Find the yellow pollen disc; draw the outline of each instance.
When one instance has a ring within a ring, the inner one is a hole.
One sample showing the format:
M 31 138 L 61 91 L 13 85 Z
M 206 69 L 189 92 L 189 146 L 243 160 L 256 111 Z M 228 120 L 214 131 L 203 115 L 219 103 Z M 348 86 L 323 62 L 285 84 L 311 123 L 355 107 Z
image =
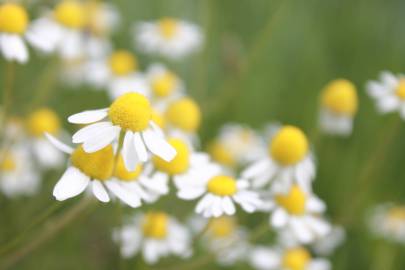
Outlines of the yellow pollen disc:
M 157 111 L 152 109 L 152 113 L 151 117 L 152 121 L 156 124 L 162 129 L 166 128 L 165 127 L 165 120 L 163 116 L 160 112 Z
M 155 95 L 155 96 L 163 98 L 168 96 L 172 93 L 176 86 L 177 82 L 177 77 L 171 72 L 166 72 L 158 76 L 153 80 L 152 85 L 152 89 Z
M 305 213 L 306 209 L 306 195 L 302 189 L 297 185 L 293 185 L 289 191 L 288 194 L 280 194 L 275 196 L 275 199 L 277 203 L 285 209 L 287 210 L 287 212 L 293 215 L 302 215 Z
M 171 18 L 162 18 L 158 23 L 159 29 L 162 36 L 167 39 L 170 39 L 174 37 L 177 31 L 178 27 L 178 23 L 175 19 Z
M 135 169 L 134 171 L 128 171 L 125 166 L 122 156 L 120 155 L 118 159 L 118 161 L 115 168 L 114 176 L 121 180 L 126 181 L 136 181 L 138 177 L 142 171 L 142 165 L 138 164 Z
M 231 177 L 227 176 L 224 176 L 220 175 L 222 176 L 216 176 L 210 179 L 208 183 L 208 191 L 213 194 L 220 196 L 230 196 L 234 195 L 237 191 L 237 187 L 235 179 Z
M 289 270 L 306 270 L 307 266 L 311 259 L 311 256 L 309 252 L 304 248 L 295 248 L 285 251 L 285 252 L 282 259 L 282 263 L 285 268 Z
M 222 217 L 210 219 L 208 225 L 208 229 L 211 234 L 214 238 L 223 238 L 231 236 L 234 231 L 235 231 L 236 225 L 235 219 L 231 217 L 227 216 L 222 216 Z
M 402 79 L 400 80 L 395 92 L 396 94 L 399 98 L 399 99 L 404 100 L 405 100 L 405 79 Z
M 20 5 L 11 3 L 7 3 L 0 6 L 0 32 L 4 32 L 16 34 L 23 34 L 26 30 L 29 22 L 29 18 L 27 13 L 24 7 Z
M 324 89 L 321 98 L 322 105 L 331 111 L 337 114 L 341 114 L 345 115 L 352 116 L 357 112 L 358 104 L 358 100 L 355 86 L 348 80 L 340 79 L 330 82 Z
M 13 171 L 16 169 L 16 165 L 15 160 L 12 154 L 10 153 L 6 153 L 5 156 L 1 157 L 0 158 L 0 171 L 4 171 L 8 172 Z
M 142 226 L 143 234 L 148 237 L 152 238 L 161 239 L 165 238 L 167 234 L 169 218 L 167 214 L 162 212 L 150 212 L 145 215 L 144 220 Z
M 196 132 L 200 125 L 201 119 L 201 113 L 199 107 L 192 99 L 188 98 L 182 98 L 173 102 L 169 105 L 166 111 L 165 116 L 167 121 L 174 126 L 187 132 Z
M 405 207 L 392 207 L 388 212 L 388 218 L 398 220 L 405 220 Z
M 60 3 L 55 7 L 54 14 L 56 20 L 60 23 L 66 27 L 75 29 L 79 29 L 85 26 L 86 20 L 86 13 L 83 5 L 79 1 L 71 0 L 65 0 Z
M 234 166 L 236 162 L 235 160 L 229 151 L 225 146 L 225 145 L 218 141 L 214 141 L 208 145 L 208 149 L 207 150 L 208 152 L 215 161 L 220 163 L 226 166 Z
M 295 164 L 302 160 L 306 156 L 308 152 L 308 143 L 307 139 L 305 135 L 299 128 L 292 126 L 284 126 L 278 131 L 271 141 L 269 147 L 269 151 L 273 159 L 282 165 L 286 166 Z
M 137 93 L 128 93 L 119 97 L 113 102 L 109 108 L 109 116 L 113 124 L 119 126 L 125 130 L 130 130 L 134 132 L 144 131 L 147 128 L 152 116 L 152 109 L 150 104 L 147 98 L 141 94 Z
M 190 153 L 189 148 L 185 142 L 180 139 L 175 138 L 171 138 L 168 142 L 172 146 L 174 147 L 177 153 L 175 157 L 172 161 L 168 162 L 164 161 L 164 160 L 157 156 L 153 156 L 152 160 L 155 167 L 159 170 L 168 174 L 173 175 L 184 173 L 188 170 L 189 166 Z
M 92 178 L 92 179 L 105 180 L 109 179 L 112 175 L 113 168 L 114 162 L 114 157 L 112 145 L 108 145 L 108 146 L 96 152 L 92 153 L 86 153 L 81 146 L 75 149 L 70 158 L 73 166 L 77 168 L 86 175 Z
M 130 52 L 125 50 L 119 50 L 113 53 L 112 53 L 109 59 L 109 65 L 111 70 L 114 75 L 120 76 L 124 76 L 129 74 L 137 69 L 137 60 L 134 55 Z
M 42 136 L 46 132 L 55 135 L 60 131 L 60 122 L 59 118 L 55 112 L 47 108 L 42 108 L 35 111 L 29 115 L 26 121 L 28 131 L 31 135 L 39 137 Z

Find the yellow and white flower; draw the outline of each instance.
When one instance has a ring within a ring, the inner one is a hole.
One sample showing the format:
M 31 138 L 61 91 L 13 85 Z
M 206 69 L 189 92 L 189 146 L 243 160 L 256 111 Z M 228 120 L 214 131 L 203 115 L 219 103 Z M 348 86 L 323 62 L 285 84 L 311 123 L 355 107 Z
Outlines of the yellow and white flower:
M 86 111 L 71 116 L 67 119 L 70 123 L 81 124 L 90 124 L 81 129 L 73 135 L 73 143 L 83 143 L 82 147 L 85 152 L 90 153 L 96 152 L 104 148 L 110 144 L 118 141 L 120 134 L 124 134 L 122 153 L 126 169 L 133 171 L 138 163 L 146 162 L 149 156 L 148 151 L 166 161 L 170 161 L 176 156 L 176 151 L 164 138 L 161 130 L 152 120 L 152 108 L 147 98 L 141 94 L 135 93 L 127 93 L 118 98 L 107 108 L 103 109 Z
M 234 168 L 237 168 L 260 158 L 264 153 L 265 146 L 261 138 L 255 132 L 255 131 L 246 126 L 233 123 L 229 123 L 222 127 L 219 136 L 212 142 L 208 145 L 208 151 L 214 160 L 222 165 Z
M 293 183 L 297 183 L 306 190 L 311 190 L 311 184 L 315 174 L 315 166 L 312 154 L 311 154 L 308 140 L 305 134 L 298 128 L 294 126 L 286 125 L 279 128 L 270 139 L 268 147 L 268 154 L 262 158 L 256 161 L 243 171 L 242 177 L 253 181 L 253 187 L 258 188 L 265 186 L 274 179 L 276 182 L 283 183 L 287 190 Z
M 387 113 L 395 111 L 398 111 L 402 119 L 405 119 L 405 78 L 402 74 L 398 75 L 395 75 L 388 71 L 384 71 L 380 73 L 379 81 L 371 81 L 367 83 L 366 88 L 368 95 L 374 99 L 376 103 L 378 109 L 380 113 Z
M 331 225 L 319 216 L 325 211 L 326 206 L 319 198 L 312 194 L 304 191 L 300 186 L 293 184 L 286 194 L 284 191 L 284 187 L 280 186 L 281 187 L 274 186 L 274 194 L 271 208 L 272 212 L 269 220 L 272 227 L 284 230 L 289 230 L 294 238 L 301 243 L 307 244 L 327 235 L 331 229 Z
M 120 244 L 122 257 L 128 258 L 140 252 L 141 252 L 146 262 L 150 264 L 157 263 L 160 258 L 174 255 L 183 258 L 189 257 L 192 253 L 191 244 L 191 237 L 189 232 L 186 227 L 181 224 L 174 218 L 163 212 L 157 212 L 156 211 L 143 214 L 139 214 L 127 224 L 121 228 L 114 231 L 113 238 L 116 242 Z
M 70 155 L 70 163 L 68 167 L 53 189 L 53 195 L 59 202 L 76 196 L 89 189 L 97 199 L 102 202 L 110 202 L 110 196 L 107 190 L 128 205 L 134 208 L 141 206 L 141 199 L 146 201 L 159 194 L 144 188 L 144 179 L 139 184 L 129 184 L 129 182 L 135 182 L 140 173 L 141 169 L 139 168 L 129 171 L 124 167 L 121 156 L 117 159 L 119 163 L 115 164 L 116 158 L 112 144 L 108 145 L 100 150 L 90 153 L 85 152 L 82 146 L 79 146 L 75 149 L 61 142 L 51 135 L 46 133 L 47 137 L 54 146 L 63 152 Z
M 223 169 L 219 166 L 215 164 L 210 164 L 212 165 L 206 166 L 204 170 L 199 172 L 199 177 L 195 179 L 182 179 L 181 182 L 178 178 L 175 184 L 178 189 L 177 194 L 178 197 L 185 200 L 193 200 L 202 197 L 195 209 L 196 213 L 200 214 L 206 218 L 213 217 L 218 217 L 224 215 L 234 215 L 236 211 L 235 203 L 240 205 L 244 211 L 251 213 L 255 211 L 262 203 L 257 193 L 249 190 L 249 185 L 247 181 L 243 180 L 238 180 L 230 176 L 224 174 Z
M 339 80 L 334 80 L 327 84 L 323 90 L 321 96 L 320 126 L 324 132 L 335 135 L 347 136 L 352 133 L 353 125 L 353 118 L 357 112 L 358 104 L 358 100 L 355 86 L 350 81 L 343 79 L 337 79 Z
M 2 193 L 11 198 L 23 195 L 31 196 L 36 194 L 38 192 L 40 184 L 40 175 L 36 170 L 29 153 L 28 146 L 23 143 L 17 143 L 12 145 L 10 149 L 4 149 L 0 150 L 0 189 Z
M 169 58 L 176 59 L 181 58 L 199 49 L 203 40 L 203 36 L 199 27 L 188 22 L 172 18 L 164 18 L 153 22 L 141 22 L 136 24 L 134 33 L 136 45 L 142 50 L 147 53 L 154 54 L 158 54 Z
M 369 226 L 371 231 L 376 235 L 395 242 L 400 243 L 405 243 L 405 206 L 401 205 L 396 205 L 391 203 L 387 203 L 378 206 L 373 209 L 372 213 L 369 219 Z
M 250 254 L 250 263 L 255 269 L 262 270 L 330 270 L 331 266 L 330 262 L 325 259 L 317 258 L 313 258 L 308 250 L 304 247 L 300 247 L 300 246 L 284 248 L 280 247 L 274 247 L 258 246 L 252 250 Z

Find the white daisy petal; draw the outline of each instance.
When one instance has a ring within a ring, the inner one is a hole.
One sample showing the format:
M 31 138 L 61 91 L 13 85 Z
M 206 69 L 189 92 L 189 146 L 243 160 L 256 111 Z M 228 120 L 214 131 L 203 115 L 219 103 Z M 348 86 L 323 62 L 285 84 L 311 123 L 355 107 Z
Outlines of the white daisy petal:
M 134 193 L 120 185 L 117 181 L 113 180 L 110 180 L 105 182 L 106 185 L 109 190 L 121 200 L 130 206 L 134 208 L 139 207 L 141 204 L 140 198 Z
M 175 149 L 163 138 L 153 131 L 149 129 L 142 132 L 142 134 L 143 138 L 148 149 L 154 154 L 158 156 L 164 160 L 168 162 L 172 160 L 176 155 L 177 154 Z
M 76 124 L 87 124 L 96 122 L 101 120 L 105 118 L 108 114 L 108 109 L 99 109 L 97 110 L 90 110 L 75 114 L 68 117 L 68 121 L 71 123 Z
M 204 193 L 205 189 L 203 188 L 183 188 L 185 189 L 181 189 L 177 192 L 177 196 L 182 199 L 187 200 L 191 200 L 195 199 L 199 197 Z
M 227 215 L 231 215 L 235 214 L 236 211 L 235 206 L 231 199 L 227 196 L 223 198 L 222 199 L 222 207 L 224 211 Z
M 143 141 L 139 132 L 135 132 L 133 138 L 133 144 L 135 148 L 136 153 L 140 161 L 143 162 L 147 161 L 148 157 L 145 145 Z
M 71 198 L 78 195 L 84 191 L 88 185 L 89 181 L 90 181 L 89 177 L 82 173 L 81 171 L 74 167 L 69 167 L 54 187 L 53 192 L 54 197 L 58 200 L 61 201 Z
M 292 231 L 296 237 L 299 241 L 306 244 L 311 242 L 313 239 L 313 235 L 305 223 L 300 220 L 296 218 L 291 218 L 290 221 L 289 225 L 290 225 Z
M 102 133 L 107 129 L 112 127 L 112 123 L 110 122 L 100 122 L 92 124 L 91 124 L 77 131 L 72 137 L 72 142 L 75 143 L 82 143 Z
M 83 143 L 83 147 L 84 151 L 88 153 L 92 153 L 98 151 L 102 149 L 111 143 L 118 137 L 120 130 L 120 128 L 116 126 L 111 126 L 113 127 L 107 128 L 105 129 L 103 133 L 96 136 L 88 140 Z
M 277 208 L 274 212 L 271 217 L 271 223 L 274 227 L 279 228 L 284 227 L 288 220 L 288 215 L 286 211 L 285 210 L 281 208 Z
M 138 158 L 133 141 L 134 134 L 130 131 L 127 131 L 124 138 L 123 145 L 122 153 L 125 166 L 129 171 L 133 171 L 135 170 L 138 163 Z
M 97 180 L 93 180 L 92 183 L 92 190 L 94 195 L 99 201 L 104 202 L 109 202 L 110 200 L 109 196 L 107 192 L 101 182 Z
M 65 144 L 57 139 L 53 136 L 48 133 L 45 133 L 46 138 L 51 142 L 51 144 L 61 151 L 68 154 L 72 154 L 74 150 L 73 148 Z

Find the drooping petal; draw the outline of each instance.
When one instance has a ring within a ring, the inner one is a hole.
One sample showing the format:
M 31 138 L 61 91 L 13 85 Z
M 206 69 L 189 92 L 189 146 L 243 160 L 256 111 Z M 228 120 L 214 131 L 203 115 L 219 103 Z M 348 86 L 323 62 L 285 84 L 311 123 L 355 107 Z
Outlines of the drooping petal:
M 69 167 L 60 179 L 55 186 L 53 190 L 53 195 L 57 200 L 62 201 L 67 199 L 78 195 L 84 191 L 88 185 L 89 181 L 90 181 L 89 177 L 82 173 L 81 171 L 74 167 Z
M 77 131 L 72 137 L 72 142 L 75 143 L 82 143 L 102 133 L 107 129 L 112 127 L 112 123 L 110 122 L 100 122 L 92 124 L 91 124 Z
M 161 137 L 153 131 L 149 129 L 142 132 L 143 138 L 148 149 L 154 154 L 158 156 L 164 160 L 168 162 L 172 160 L 176 155 L 176 151 L 165 139 Z
M 133 171 L 135 170 L 138 163 L 138 159 L 134 144 L 133 143 L 133 136 L 134 136 L 133 132 L 129 131 L 127 131 L 124 138 L 122 152 L 124 164 L 127 170 L 129 171 Z
M 138 157 L 141 162 L 143 162 L 147 161 L 148 157 L 145 145 L 141 137 L 140 133 L 136 132 L 133 137 L 133 144 Z
M 93 180 L 92 183 L 92 190 L 94 195 L 99 201 L 104 202 L 109 202 L 110 200 L 109 196 L 107 192 L 101 182 L 97 180 Z
M 105 182 L 106 185 L 109 190 L 121 200 L 125 203 L 134 208 L 139 207 L 141 204 L 140 198 L 135 194 L 131 192 L 131 190 L 126 189 L 120 185 L 117 181 L 113 180 L 110 180 Z
M 69 154 L 73 153 L 73 148 L 67 145 L 60 141 L 50 134 L 49 133 L 45 133 L 46 138 L 51 142 L 51 144 L 61 151 L 65 153 Z

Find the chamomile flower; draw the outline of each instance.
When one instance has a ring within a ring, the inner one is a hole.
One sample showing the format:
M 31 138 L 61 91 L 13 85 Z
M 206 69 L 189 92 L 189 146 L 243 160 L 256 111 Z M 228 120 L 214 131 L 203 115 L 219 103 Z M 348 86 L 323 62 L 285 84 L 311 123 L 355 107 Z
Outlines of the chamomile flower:
M 312 247 L 315 253 L 319 255 L 325 256 L 329 256 L 330 255 L 344 242 L 346 237 L 346 233 L 343 227 L 339 226 L 333 226 L 329 233 L 317 240 L 312 244 Z
M 300 129 L 294 126 L 287 125 L 279 128 L 270 139 L 268 147 L 268 154 L 262 158 L 254 162 L 242 173 L 242 177 L 253 181 L 253 187 L 258 188 L 264 186 L 274 179 L 284 184 L 286 189 L 294 182 L 298 183 L 301 187 L 307 190 L 311 190 L 311 182 L 315 174 L 315 166 L 307 137 Z
M 38 161 L 40 166 L 46 169 L 59 167 L 65 160 L 63 154 L 54 147 L 46 138 L 44 134 L 47 133 L 51 134 L 57 137 L 61 137 L 62 133 L 61 126 L 59 118 L 55 112 L 48 108 L 40 108 L 33 112 L 27 117 L 26 122 L 26 126 L 28 134 L 30 137 L 30 149 L 31 149 L 36 161 Z
M 135 93 L 127 93 L 118 98 L 107 108 L 103 109 L 86 111 L 71 116 L 67 119 L 70 123 L 81 124 L 90 124 L 81 129 L 73 135 L 73 143 L 83 143 L 82 147 L 85 152 L 90 153 L 96 152 L 115 142 L 119 139 L 120 134 L 124 134 L 122 153 L 126 168 L 131 171 L 134 170 L 137 164 L 148 161 L 148 151 L 166 161 L 170 161 L 175 157 L 176 153 L 175 149 L 165 140 L 160 129 L 152 120 L 152 108 L 147 98 L 141 94 Z
M 40 184 L 40 175 L 35 169 L 34 165 L 27 150 L 27 146 L 23 143 L 18 143 L 11 146 L 11 149 L 4 149 L 0 151 L 0 191 L 10 198 L 23 195 L 32 196 L 38 192 Z
M 83 3 L 75 0 L 64 0 L 59 2 L 53 10 L 44 16 L 32 22 L 28 34 L 31 42 L 38 47 L 46 47 L 48 51 L 56 51 L 62 59 L 76 59 L 82 55 L 84 42 L 83 37 L 83 32 L 86 24 L 87 14 Z
M 172 18 L 164 18 L 153 22 L 140 22 L 135 25 L 135 32 L 134 30 L 136 44 L 140 49 L 147 53 L 154 54 L 158 54 L 168 58 L 177 59 L 181 58 L 197 50 L 201 45 L 203 38 L 201 31 L 199 27 L 188 22 Z
M 86 66 L 85 76 L 88 83 L 99 88 L 107 88 L 110 98 L 115 99 L 124 94 L 130 92 L 137 92 L 142 94 L 148 96 L 150 91 L 148 83 L 143 74 L 138 71 L 138 63 L 134 54 L 126 50 L 116 50 L 110 54 L 110 56 L 106 58 L 96 59 L 94 61 L 90 61 Z
M 387 71 L 385 71 L 380 73 L 379 81 L 371 81 L 367 83 L 366 88 L 367 92 L 375 101 L 378 109 L 380 113 L 387 113 L 395 111 L 399 111 L 399 113 L 402 119 L 405 119 L 405 77 L 402 75 L 395 75 Z
M 286 194 L 284 191 L 284 187 L 274 187 L 274 191 L 272 211 L 270 218 L 270 224 L 277 229 L 285 229 L 289 230 L 291 235 L 301 243 L 310 243 L 324 236 L 330 232 L 331 226 L 318 215 L 322 214 L 325 210 L 325 204 L 318 198 L 314 195 L 303 190 L 300 186 L 293 184 Z
M 140 252 L 141 252 L 146 262 L 150 264 L 157 263 L 160 258 L 174 255 L 183 258 L 189 257 L 192 253 L 190 243 L 191 245 L 191 237 L 189 232 L 186 227 L 182 225 L 174 218 L 163 212 L 157 212 L 155 211 L 144 214 L 139 214 L 132 220 L 121 228 L 114 231 L 113 235 L 113 239 L 121 245 L 121 257 L 128 258 Z
M 343 79 L 339 79 L 331 82 L 324 88 L 321 97 L 320 125 L 323 131 L 335 135 L 347 136 L 352 133 L 353 123 L 353 119 L 357 111 L 358 103 L 357 95 L 355 86 L 350 81 Z
M 116 158 L 114 154 L 113 146 L 109 145 L 97 151 L 90 153 L 84 152 L 82 145 L 74 149 L 58 140 L 50 134 L 46 134 L 47 137 L 54 146 L 63 152 L 70 155 L 70 163 L 68 167 L 53 189 L 53 195 L 57 201 L 62 201 L 76 196 L 88 189 L 100 202 L 110 202 L 110 196 L 107 190 L 126 204 L 134 208 L 141 206 L 141 200 L 147 200 L 155 194 L 150 194 L 143 188 L 142 184 L 134 185 L 129 185 L 128 182 L 135 181 L 140 173 L 141 168 L 136 168 L 133 170 L 128 171 L 122 163 L 120 156 L 118 160 L 118 164 L 115 165 Z
M 41 44 L 37 44 L 34 40 L 42 37 L 37 35 L 36 33 L 29 32 L 30 22 L 28 14 L 25 8 L 20 4 L 9 2 L 7 2 L 0 5 L 0 51 L 6 59 L 11 61 L 14 60 L 20 63 L 25 63 L 29 60 L 28 50 L 25 44 L 25 40 L 26 40 L 37 49 L 44 51 L 49 51 L 50 40 L 46 39 L 43 39 Z
M 191 179 L 175 182 L 178 189 L 177 194 L 178 197 L 185 200 L 193 200 L 202 197 L 195 208 L 196 213 L 200 214 L 206 218 L 213 217 L 218 217 L 224 215 L 234 215 L 236 211 L 235 203 L 239 204 L 243 210 L 250 213 L 255 211 L 262 203 L 257 193 L 249 190 L 249 185 L 247 181 L 243 180 L 238 180 L 224 173 L 222 168 L 216 164 L 212 164 L 199 173 L 200 175 L 198 179 Z
M 395 205 L 391 203 L 387 203 L 378 206 L 373 209 L 372 213 L 369 219 L 369 226 L 372 232 L 376 235 L 395 242 L 405 244 L 405 206 L 399 205 Z
M 332 268 L 328 260 L 323 259 L 313 258 L 310 252 L 304 247 L 300 247 L 300 246 L 284 248 L 280 247 L 274 247 L 258 246 L 251 251 L 250 256 L 250 262 L 252 266 L 256 269 L 261 270 L 328 270 Z
M 253 130 L 246 126 L 230 123 L 222 127 L 219 136 L 212 142 L 208 145 L 208 151 L 214 160 L 225 166 L 236 168 L 244 165 L 257 159 L 261 156 L 263 156 L 263 152 L 265 147 L 260 137 Z

